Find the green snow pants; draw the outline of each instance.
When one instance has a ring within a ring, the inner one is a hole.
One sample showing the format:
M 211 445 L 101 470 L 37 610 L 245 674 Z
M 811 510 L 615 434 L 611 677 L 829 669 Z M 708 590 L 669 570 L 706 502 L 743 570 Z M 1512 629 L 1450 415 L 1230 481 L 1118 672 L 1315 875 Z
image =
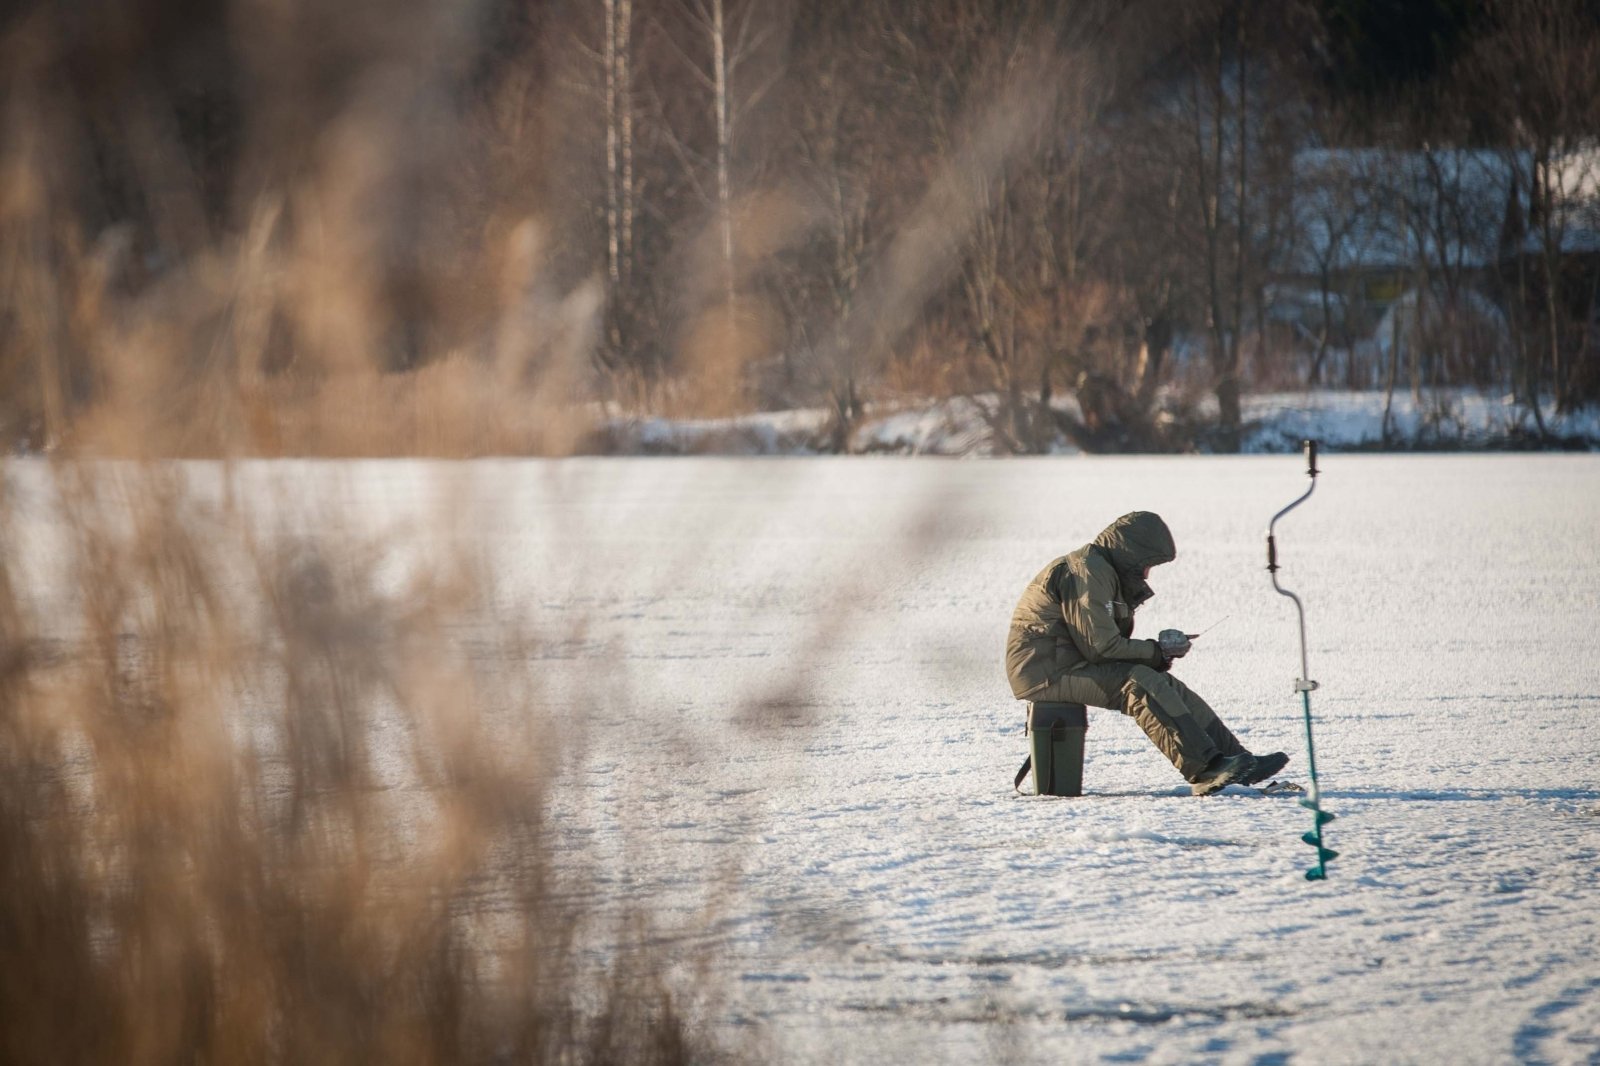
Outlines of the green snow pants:
M 1245 748 L 1200 696 L 1171 675 L 1138 663 L 1106 662 L 1079 667 L 1027 698 L 1034 702 L 1071 702 L 1118 710 L 1134 719 L 1161 753 L 1192 783 L 1215 757 L 1235 755 Z

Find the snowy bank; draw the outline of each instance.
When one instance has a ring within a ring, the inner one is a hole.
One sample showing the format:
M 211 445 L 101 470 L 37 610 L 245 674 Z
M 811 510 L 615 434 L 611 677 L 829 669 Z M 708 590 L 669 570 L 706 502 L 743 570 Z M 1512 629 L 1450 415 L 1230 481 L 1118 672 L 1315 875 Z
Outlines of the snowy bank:
M 1593 450 L 1600 446 L 1600 410 L 1587 409 L 1565 415 L 1544 411 L 1545 434 L 1541 435 L 1530 408 L 1507 397 L 1487 396 L 1463 389 L 1427 392 L 1419 403 L 1409 392 L 1397 392 L 1391 399 L 1382 391 L 1346 392 L 1321 391 L 1264 393 L 1243 398 L 1243 452 L 1265 454 L 1295 451 L 1307 437 L 1318 439 L 1329 451 L 1502 450 Z M 759 413 L 713 420 L 610 417 L 604 422 L 595 450 L 609 454 L 782 456 L 823 454 L 833 451 L 828 410 L 813 409 Z M 960 397 L 922 404 L 871 405 L 848 436 L 844 450 L 851 454 L 877 454 L 990 457 L 1009 453 L 994 428 L 996 402 L 992 397 Z M 1082 450 L 1063 433 L 1056 433 L 1045 450 L 1049 454 L 1075 454 Z M 1076 400 L 1069 396 L 1054 403 L 1054 411 L 1071 421 L 1081 418 Z M 1203 419 L 1215 421 L 1215 399 L 1209 398 L 1194 412 Z

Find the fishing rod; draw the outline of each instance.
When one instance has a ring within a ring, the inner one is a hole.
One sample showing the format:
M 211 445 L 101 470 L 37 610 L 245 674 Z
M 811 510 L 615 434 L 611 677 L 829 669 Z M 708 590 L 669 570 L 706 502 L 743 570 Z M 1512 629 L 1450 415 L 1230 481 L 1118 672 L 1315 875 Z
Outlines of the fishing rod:
M 1279 584 L 1275 527 L 1278 521 L 1311 496 L 1316 486 L 1317 468 L 1317 444 L 1315 440 L 1305 440 L 1304 445 L 1308 475 L 1312 482 L 1304 493 L 1272 517 L 1267 530 L 1268 569 L 1275 591 L 1293 601 L 1298 616 L 1301 660 L 1301 674 L 1295 683 L 1295 689 L 1302 697 L 1309 772 L 1311 784 L 1307 797 L 1300 800 L 1300 804 L 1314 812 L 1314 828 L 1300 839 L 1317 849 L 1317 864 L 1306 871 L 1306 880 L 1325 880 L 1327 863 L 1339 854 L 1324 846 L 1322 827 L 1336 818 L 1333 814 L 1323 811 L 1320 805 L 1320 793 L 1315 760 L 1310 693 L 1318 688 L 1318 682 L 1309 679 L 1304 609 L 1299 596 Z
M 1225 615 L 1223 619 L 1220 619 L 1196 633 L 1188 633 L 1184 634 L 1185 638 L 1191 641 L 1195 640 L 1209 632 L 1228 619 L 1232 615 Z

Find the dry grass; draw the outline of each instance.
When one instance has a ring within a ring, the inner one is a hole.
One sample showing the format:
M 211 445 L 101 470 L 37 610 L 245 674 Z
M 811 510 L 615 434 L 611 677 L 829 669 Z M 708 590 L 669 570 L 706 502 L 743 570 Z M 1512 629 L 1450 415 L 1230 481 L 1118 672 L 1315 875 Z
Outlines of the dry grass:
M 602 301 L 590 267 L 574 262 L 557 276 L 548 220 L 568 211 L 542 170 L 550 144 L 540 136 L 541 85 L 537 53 L 504 55 L 479 78 L 469 71 L 485 47 L 470 28 L 482 12 L 474 3 L 340 4 L 246 0 L 196 7 L 177 0 L 112 0 L 91 16 L 42 0 L 0 24 L 0 442 L 7 448 L 91 456 L 396 455 L 569 454 L 584 442 L 590 401 L 605 394 L 592 358 Z
M 399 590 L 379 579 L 384 544 L 329 532 L 306 538 L 272 525 L 272 501 L 234 499 L 228 472 L 141 461 L 181 457 L 570 454 L 585 440 L 600 296 L 581 269 L 556 280 L 546 218 L 562 206 L 542 176 L 537 55 L 512 55 L 481 79 L 469 71 L 476 4 L 114 0 L 91 12 L 43 0 L 0 20 L 0 445 L 51 455 L 0 471 L 0 1063 L 704 1062 L 713 1049 L 689 1021 L 707 986 L 687 1001 L 651 940 L 648 905 L 618 917 L 592 901 L 595 871 L 557 845 L 549 798 L 575 742 L 548 727 L 526 635 L 505 633 L 463 652 L 451 635 L 478 618 L 488 579 L 448 557 Z M 192 110 L 233 107 L 216 123 Z
M 661 955 L 639 947 L 649 914 L 633 914 L 620 931 L 593 912 L 581 863 L 555 861 L 546 800 L 564 751 L 540 727 L 536 681 L 519 671 L 517 646 L 469 656 L 456 652 L 447 631 L 476 610 L 481 581 L 445 560 L 428 571 L 444 575 L 386 591 L 375 578 L 375 546 L 348 539 L 286 540 L 168 470 L 61 467 L 47 479 L 55 504 L 30 498 L 30 529 L 52 529 L 68 582 L 41 581 L 13 506 L 19 474 L 9 472 L 0 512 L 0 1052 L 3 1062 L 679 1062 L 712 1058 L 710 1045 L 694 1036 Z

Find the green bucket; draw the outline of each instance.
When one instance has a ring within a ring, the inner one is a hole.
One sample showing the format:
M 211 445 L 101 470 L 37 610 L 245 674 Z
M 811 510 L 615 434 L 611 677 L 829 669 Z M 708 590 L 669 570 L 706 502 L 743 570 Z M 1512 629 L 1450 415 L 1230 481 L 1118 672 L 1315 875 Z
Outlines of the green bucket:
M 1087 726 L 1087 710 L 1084 704 L 1051 702 L 1030 703 L 1028 713 L 1028 733 L 1030 737 L 1035 793 L 1039 795 L 1082 796 L 1084 741 Z

